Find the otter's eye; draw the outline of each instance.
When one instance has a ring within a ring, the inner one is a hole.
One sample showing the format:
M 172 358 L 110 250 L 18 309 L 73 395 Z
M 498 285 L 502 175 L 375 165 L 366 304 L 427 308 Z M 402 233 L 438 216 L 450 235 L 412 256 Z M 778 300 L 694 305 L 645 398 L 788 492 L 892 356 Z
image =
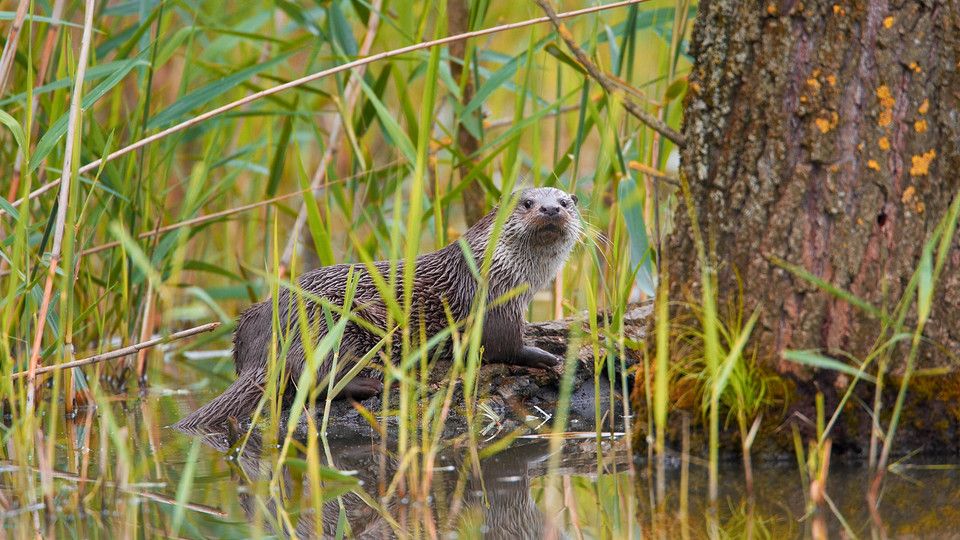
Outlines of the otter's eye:
M 524 208 L 528 210 L 531 209 L 533 204 L 531 200 L 527 199 L 522 202 Z
M 567 209 L 568 203 L 566 199 L 562 199 L 560 202 L 560 206 Z

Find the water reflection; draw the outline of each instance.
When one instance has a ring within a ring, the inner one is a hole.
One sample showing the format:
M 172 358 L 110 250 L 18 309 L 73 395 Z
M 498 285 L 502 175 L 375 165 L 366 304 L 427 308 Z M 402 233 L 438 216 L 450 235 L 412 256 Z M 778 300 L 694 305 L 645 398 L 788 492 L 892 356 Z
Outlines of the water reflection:
M 320 441 L 301 438 L 283 461 L 267 433 L 254 432 L 245 444 L 233 445 L 246 433 L 238 429 L 187 435 L 166 428 L 187 409 L 181 396 L 157 396 L 117 402 L 73 419 L 60 418 L 47 476 L 41 475 L 42 462 L 0 461 L 0 537 L 146 537 L 221 538 L 334 536 L 341 530 L 345 537 L 502 538 L 708 538 L 711 532 L 722 538 L 810 538 L 814 515 L 808 513 L 806 492 L 795 461 L 755 464 L 755 498 L 748 498 L 736 459 L 722 462 L 720 503 L 713 521 L 706 505 L 706 472 L 696 455 L 692 457 L 687 487 L 682 487 L 677 458 L 668 467 L 665 502 L 656 501 L 653 477 L 645 462 L 631 462 L 623 440 L 572 439 L 564 441 L 560 452 L 552 455 L 545 439 L 521 439 L 488 456 L 481 447 L 476 470 L 465 445 L 449 439 L 430 467 L 420 468 L 425 456 L 416 453 L 405 466 L 388 445 L 385 454 L 378 439 L 331 428 L 326 448 Z M 864 497 L 870 474 L 863 466 L 838 462 L 831 464 L 826 488 L 831 502 L 820 511 L 829 538 L 957 538 L 960 524 L 960 476 L 955 455 L 926 463 L 912 457 L 887 478 L 880 502 L 881 528 L 874 527 Z M 323 472 L 320 483 L 311 483 L 309 455 L 319 456 L 319 462 L 351 475 Z M 32 481 L 37 491 L 48 485 L 49 498 L 22 496 Z M 397 474 L 405 467 L 414 467 L 411 474 Z M 37 430 L 40 443 L 46 424 Z
M 386 455 L 377 440 L 330 436 L 317 456 L 324 465 L 349 473 L 350 482 L 328 474 L 321 487 L 320 520 L 316 518 L 314 494 L 316 487 L 300 465 L 310 459 L 302 453 L 291 461 L 297 466 L 280 466 L 277 489 L 268 489 L 275 475 L 276 453 L 264 448 L 263 434 L 255 429 L 248 435 L 232 429 L 206 430 L 186 432 L 220 453 L 231 466 L 239 504 L 249 522 L 281 537 L 317 537 L 318 527 L 324 537 L 335 537 L 339 532 L 355 538 L 390 538 L 410 534 L 434 537 L 447 531 L 496 539 L 535 538 L 560 538 L 557 521 L 546 517 L 541 507 L 551 450 L 549 441 L 542 438 L 522 439 L 488 457 L 479 460 L 476 469 L 470 460 L 470 452 L 450 449 L 439 452 L 430 471 L 421 471 L 417 478 L 398 475 L 400 464 L 393 452 L 395 441 L 388 441 Z M 595 440 L 564 441 L 557 456 L 559 479 L 578 474 L 596 475 L 598 464 Z M 609 452 L 602 462 L 606 473 L 615 474 L 629 464 L 625 445 L 608 440 L 600 444 Z M 402 486 L 390 497 L 380 497 L 388 484 L 430 481 L 427 498 L 415 501 Z

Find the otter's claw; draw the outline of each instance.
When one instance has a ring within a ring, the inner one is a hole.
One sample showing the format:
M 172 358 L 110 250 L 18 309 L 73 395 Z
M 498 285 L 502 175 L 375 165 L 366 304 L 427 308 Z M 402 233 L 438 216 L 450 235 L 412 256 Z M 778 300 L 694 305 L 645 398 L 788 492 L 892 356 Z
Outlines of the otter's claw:
M 538 347 L 530 346 L 525 346 L 511 363 L 517 365 L 542 369 L 551 369 L 560 363 L 560 359 L 556 356 Z

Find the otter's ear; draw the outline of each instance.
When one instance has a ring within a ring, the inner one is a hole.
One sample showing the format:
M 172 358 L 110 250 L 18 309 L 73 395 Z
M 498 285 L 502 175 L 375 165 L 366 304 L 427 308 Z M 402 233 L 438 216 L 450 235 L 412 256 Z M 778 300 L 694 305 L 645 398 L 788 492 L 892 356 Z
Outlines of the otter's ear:
M 578 197 L 574 194 L 571 195 L 572 202 L 573 200 L 574 205 L 577 205 L 579 201 Z

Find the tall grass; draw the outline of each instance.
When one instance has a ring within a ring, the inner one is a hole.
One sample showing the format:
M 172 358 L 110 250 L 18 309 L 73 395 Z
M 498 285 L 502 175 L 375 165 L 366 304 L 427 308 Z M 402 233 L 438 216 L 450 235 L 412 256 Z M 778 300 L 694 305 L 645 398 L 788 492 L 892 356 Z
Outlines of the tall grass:
M 674 146 L 622 112 L 615 95 L 598 94 L 534 6 L 492 3 L 472 8 L 469 55 L 450 58 L 445 3 L 339 1 L 323 3 L 254 2 L 234 11 L 216 3 L 115 3 L 58 1 L 0 3 L 0 13 L 24 14 L 21 35 L 3 34 L 15 52 L 8 77 L 0 68 L 0 176 L 0 233 L 2 397 L 8 417 L 2 428 L 2 459 L 23 466 L 3 474 L 3 512 L 22 509 L 7 520 L 25 535 L 66 533 L 73 526 L 55 517 L 108 506 L 117 516 L 111 532 L 198 536 L 198 476 L 210 468 L 195 444 L 179 447 L 183 455 L 160 457 L 164 412 L 149 396 L 157 392 L 196 389 L 206 381 L 218 386 L 231 377 L 229 360 L 188 360 L 179 352 L 226 347 L 236 312 L 253 302 L 290 287 L 301 321 L 292 328 L 312 350 L 311 363 L 337 348 L 337 330 L 316 341 L 302 322 L 309 296 L 290 278 L 317 264 L 403 260 L 380 284 L 393 318 L 381 338 L 384 355 L 385 399 L 396 398 L 397 407 L 378 416 L 361 409 L 378 430 L 397 434 L 396 448 L 383 445 L 381 469 L 397 468 L 366 504 L 383 511 L 397 533 L 421 535 L 446 527 L 426 510 L 406 516 L 390 516 L 383 501 L 406 497 L 423 502 L 434 495 L 430 478 L 440 451 L 463 443 L 471 449 L 470 470 L 488 453 L 471 429 L 464 440 L 445 440 L 443 425 L 465 395 L 465 415 L 474 425 L 487 421 L 481 387 L 479 338 L 484 306 L 443 334 L 452 342 L 453 367 L 442 387 L 428 389 L 434 359 L 410 304 L 411 261 L 420 253 L 439 247 L 465 229 L 459 200 L 469 185 L 482 185 L 487 209 L 521 184 L 555 185 L 578 193 L 593 234 L 569 264 L 556 290 L 561 315 L 587 310 L 588 329 L 573 339 L 594 352 L 594 380 L 628 394 L 625 325 L 635 275 L 646 294 L 654 279 L 649 208 L 662 206 L 629 162 L 660 172 Z M 660 1 L 564 16 L 579 44 L 601 68 L 647 93 L 643 106 L 676 130 L 680 120 L 676 82 L 688 65 L 682 51 L 689 6 Z M 291 530 L 295 523 L 283 478 L 302 464 L 315 519 L 348 481 L 332 475 L 338 459 L 327 443 L 332 398 L 346 381 L 298 379 L 291 417 L 306 422 L 306 444 L 293 434 L 296 421 L 280 431 L 282 375 L 290 343 L 278 342 L 269 355 L 268 399 L 257 413 L 268 420 L 264 459 L 274 458 L 272 481 L 254 481 L 253 530 Z M 165 354 L 134 348 L 138 357 L 41 372 L 50 367 L 165 337 L 213 321 L 224 323 L 210 335 L 170 344 Z M 601 512 L 609 531 L 630 521 L 634 487 L 614 480 L 626 507 Z M 476 152 L 462 153 L 453 121 L 479 110 L 484 121 L 469 126 L 479 142 Z M 462 62 L 477 91 L 465 104 L 460 99 L 463 85 L 450 77 L 450 62 Z M 333 330 L 358 317 L 345 305 L 322 304 Z M 553 429 L 564 432 L 573 370 L 568 368 Z M 619 406 L 612 402 L 610 411 L 597 410 L 597 440 Z M 145 398 L 128 411 L 116 403 L 137 387 Z M 474 262 L 481 280 L 491 263 L 488 252 Z M 544 319 L 548 302 L 538 299 L 532 316 Z M 190 396 L 174 417 L 200 404 Z M 273 334 L 292 335 L 274 319 Z M 224 522 L 218 532 L 232 535 L 236 527 Z M 572 346 L 567 368 L 577 360 Z

